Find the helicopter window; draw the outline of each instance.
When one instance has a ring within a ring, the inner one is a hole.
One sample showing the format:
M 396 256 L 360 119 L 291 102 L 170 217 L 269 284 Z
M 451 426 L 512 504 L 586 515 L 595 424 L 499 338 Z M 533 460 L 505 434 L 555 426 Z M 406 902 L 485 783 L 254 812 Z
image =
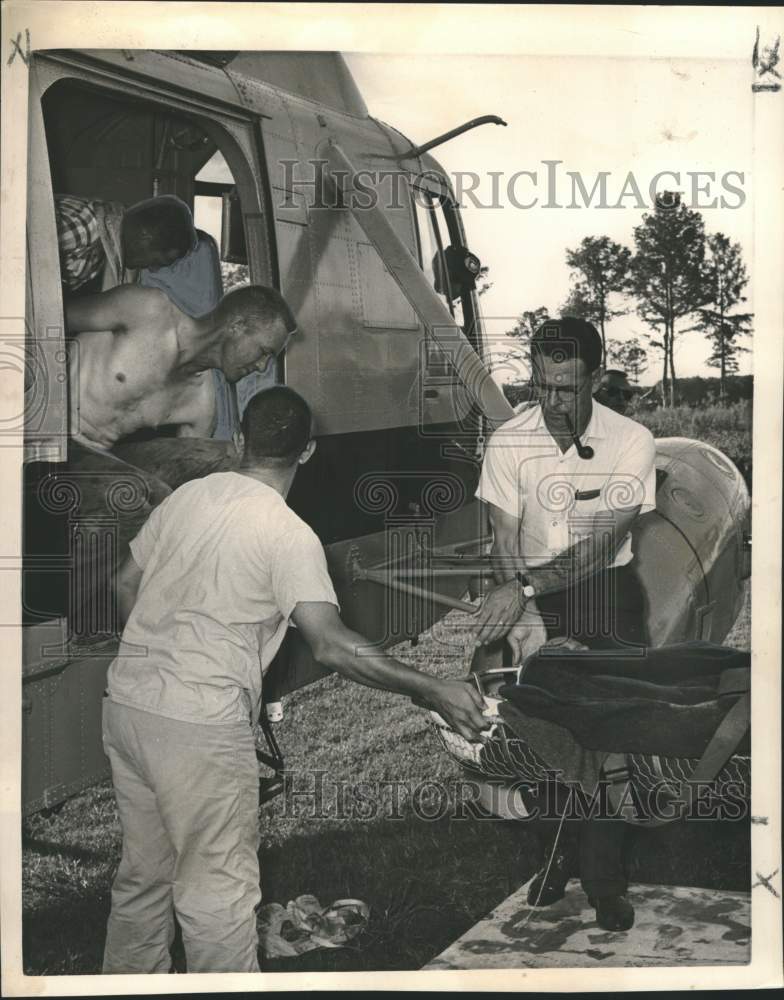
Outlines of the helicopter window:
M 418 229 L 421 265 L 426 275 L 436 291 L 445 296 L 450 312 L 454 315 L 448 291 L 448 276 L 444 267 L 443 251 L 444 247 L 442 239 L 435 196 L 421 188 L 415 188 L 413 197 Z
M 453 240 L 450 221 L 443 196 L 439 195 L 415 186 L 413 196 L 419 239 L 421 266 L 436 291 L 443 296 L 450 313 L 460 327 L 465 331 L 462 299 L 458 292 L 451 287 L 444 251 Z
M 236 191 L 233 175 L 222 153 L 218 149 L 195 177 L 193 214 L 196 227 L 206 232 L 214 238 L 221 249 L 221 270 L 225 292 L 237 286 L 249 283 L 250 279 L 246 248 L 241 216 L 240 201 Z

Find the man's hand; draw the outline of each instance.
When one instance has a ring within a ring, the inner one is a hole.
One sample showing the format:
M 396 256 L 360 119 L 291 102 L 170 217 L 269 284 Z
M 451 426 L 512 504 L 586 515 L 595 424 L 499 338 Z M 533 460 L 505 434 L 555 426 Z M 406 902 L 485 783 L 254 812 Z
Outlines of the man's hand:
M 473 740 L 492 725 L 493 719 L 483 716 L 484 701 L 471 684 L 465 681 L 443 680 L 417 670 L 382 652 L 373 652 L 370 640 L 348 629 L 339 617 L 337 606 L 327 602 L 298 602 L 292 614 L 292 619 L 319 662 L 358 683 L 408 696 L 416 704 L 433 710 L 466 739 Z
M 503 637 L 519 619 L 525 607 L 525 599 L 522 594 L 518 580 L 511 580 L 506 583 L 499 585 L 490 592 L 477 612 L 475 621 L 471 629 L 474 635 L 476 645 L 488 644 Z
M 533 602 L 529 602 L 523 615 L 518 622 L 513 625 L 506 637 L 507 641 L 512 649 L 513 665 L 518 666 L 530 655 L 536 652 L 547 643 L 547 633 L 540 613 Z
M 430 705 L 451 727 L 467 740 L 476 742 L 482 733 L 491 727 L 493 720 L 483 715 L 484 701 L 472 684 L 461 680 L 434 680 L 434 684 L 427 698 Z
M 548 640 L 545 645 L 549 650 L 560 651 L 588 650 L 590 648 L 585 644 L 580 642 L 572 637 L 566 636 L 557 636 Z

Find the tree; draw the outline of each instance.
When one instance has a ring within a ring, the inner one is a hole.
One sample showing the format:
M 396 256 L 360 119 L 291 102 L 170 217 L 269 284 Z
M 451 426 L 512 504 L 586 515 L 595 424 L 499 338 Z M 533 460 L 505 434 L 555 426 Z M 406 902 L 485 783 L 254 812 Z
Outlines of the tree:
M 520 362 L 527 364 L 528 360 L 527 346 L 534 332 L 551 317 L 546 307 L 540 307 L 534 310 L 524 311 L 518 318 L 514 327 L 506 332 L 505 337 L 518 341 L 520 346 L 508 347 L 500 351 L 493 352 L 490 363 L 495 372 L 505 368 L 517 375 Z
M 640 376 L 648 369 L 647 352 L 636 336 L 624 342 L 610 341 L 608 348 L 608 357 L 612 364 L 624 370 L 631 377 L 633 382 L 638 383 Z
M 530 339 L 536 330 L 550 318 L 547 307 L 540 307 L 532 311 L 525 311 L 519 316 L 515 325 L 511 330 L 507 331 L 506 336 L 515 338 L 527 344 Z
M 571 316 L 588 320 L 593 322 L 597 318 L 595 307 L 583 282 L 578 281 L 573 286 L 567 298 L 561 306 L 561 315 L 566 316 Z
M 656 199 L 655 212 L 643 214 L 643 223 L 634 229 L 635 252 L 630 268 L 630 289 L 638 299 L 637 312 L 657 333 L 657 339 L 650 338 L 651 345 L 661 349 L 663 357 L 662 394 L 664 405 L 675 405 L 674 343 L 676 336 L 676 321 L 696 311 L 706 301 L 703 287 L 705 244 L 704 222 L 699 212 L 685 208 L 678 193 L 665 192 Z
M 606 339 L 605 326 L 612 318 L 625 314 L 626 309 L 612 309 L 610 303 L 611 293 L 623 293 L 627 288 L 631 254 L 631 250 L 605 237 L 584 237 L 577 250 L 566 250 L 567 265 L 575 271 L 576 285 L 567 303 L 571 303 L 573 295 L 575 305 L 582 310 L 582 317 L 597 323 L 602 340 L 602 363 L 606 365 Z M 581 315 L 573 311 L 570 315 Z
M 694 329 L 704 332 L 713 346 L 706 364 L 720 369 L 719 384 L 719 397 L 722 404 L 725 398 L 727 376 L 738 372 L 738 355 L 749 350 L 737 342 L 739 337 L 751 334 L 752 313 L 732 313 L 735 306 L 746 301 L 743 291 L 748 282 L 747 272 L 742 260 L 742 251 L 739 243 L 733 243 L 721 232 L 708 236 L 707 243 L 708 256 L 704 264 L 703 278 L 706 295 L 705 303 L 698 311 L 698 319 Z

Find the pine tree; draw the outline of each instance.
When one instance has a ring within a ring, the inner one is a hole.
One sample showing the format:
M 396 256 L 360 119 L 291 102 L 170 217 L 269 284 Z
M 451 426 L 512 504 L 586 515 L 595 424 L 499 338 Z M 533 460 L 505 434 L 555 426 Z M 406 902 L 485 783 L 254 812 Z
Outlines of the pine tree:
M 675 405 L 675 387 L 674 345 L 676 337 L 676 321 L 694 312 L 705 303 L 705 292 L 703 287 L 705 246 L 704 222 L 699 212 L 686 208 L 677 193 L 666 192 L 657 198 L 654 212 L 643 214 L 643 222 L 634 229 L 635 253 L 631 263 L 630 289 L 638 300 L 637 310 L 640 317 L 656 330 L 658 339 L 650 339 L 651 346 L 661 348 L 663 357 L 662 394 L 664 404 Z
M 732 313 L 735 306 L 746 301 L 743 291 L 748 282 L 748 276 L 742 260 L 742 251 L 739 243 L 733 243 L 721 232 L 708 236 L 707 245 L 708 255 L 703 268 L 703 279 L 706 296 L 705 304 L 698 310 L 698 320 L 693 328 L 705 332 L 713 347 L 706 364 L 720 369 L 719 384 L 719 396 L 722 403 L 725 397 L 727 376 L 738 372 L 738 355 L 749 350 L 738 342 L 738 338 L 751 334 L 752 313 Z
M 633 382 L 638 383 L 641 376 L 648 368 L 647 353 L 637 337 L 622 342 L 610 341 L 608 345 L 608 357 L 611 363 L 626 372 L 631 378 Z
M 590 293 L 584 282 L 578 281 L 573 284 L 567 298 L 562 305 L 560 311 L 562 316 L 572 316 L 593 322 L 598 321 L 596 306 L 591 299 Z
M 528 347 L 531 337 L 536 330 L 551 317 L 546 307 L 540 307 L 534 310 L 524 311 L 518 318 L 514 327 L 505 333 L 505 337 L 516 340 L 520 346 L 511 347 L 505 344 L 500 350 L 495 350 L 485 359 L 495 373 L 507 372 L 519 377 L 521 364 L 526 370 L 529 362 Z
M 627 287 L 631 256 L 631 251 L 606 236 L 584 238 L 577 249 L 565 251 L 567 264 L 575 273 L 576 285 L 566 304 L 582 310 L 581 316 L 597 324 L 602 340 L 602 363 L 606 365 L 606 339 L 605 326 L 612 318 L 625 314 L 627 309 L 613 309 L 610 304 L 611 293 L 623 293 Z M 570 315 L 581 315 L 571 311 Z
M 546 307 L 540 307 L 531 311 L 525 311 L 519 316 L 516 325 L 505 335 L 519 340 L 527 344 L 534 333 L 543 323 L 550 319 L 549 313 Z

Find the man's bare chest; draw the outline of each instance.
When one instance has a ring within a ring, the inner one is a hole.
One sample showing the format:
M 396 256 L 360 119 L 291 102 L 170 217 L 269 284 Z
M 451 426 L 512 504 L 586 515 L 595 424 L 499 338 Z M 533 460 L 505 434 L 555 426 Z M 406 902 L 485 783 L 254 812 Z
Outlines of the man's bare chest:
M 175 339 L 169 336 L 136 334 L 128 337 L 109 334 L 107 339 L 82 339 L 80 363 L 80 393 L 85 401 L 90 399 L 101 408 L 134 415 L 139 426 L 154 427 L 163 424 L 180 422 L 180 413 L 193 411 L 211 378 L 209 372 L 188 373 L 179 368 Z

